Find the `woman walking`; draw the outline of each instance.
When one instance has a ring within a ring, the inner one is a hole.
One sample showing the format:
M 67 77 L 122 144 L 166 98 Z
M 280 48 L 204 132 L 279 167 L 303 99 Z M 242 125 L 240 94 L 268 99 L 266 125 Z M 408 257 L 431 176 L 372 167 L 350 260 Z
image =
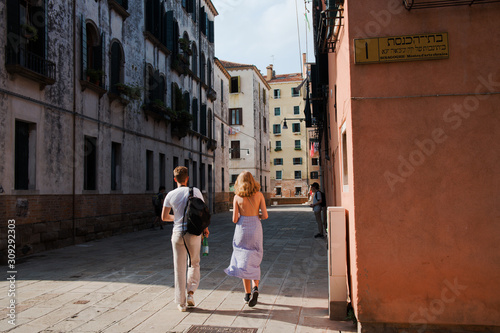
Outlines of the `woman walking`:
M 250 307 L 254 307 L 257 303 L 258 295 L 258 289 L 260 277 L 260 266 L 263 255 L 263 237 L 261 219 L 267 219 L 268 217 L 264 196 L 260 191 L 260 184 L 257 183 L 250 172 L 244 171 L 238 177 L 235 183 L 235 195 L 233 203 L 233 221 L 236 225 L 233 241 L 233 251 L 229 267 L 224 270 L 227 275 L 241 278 L 243 282 L 245 293 L 244 299 Z

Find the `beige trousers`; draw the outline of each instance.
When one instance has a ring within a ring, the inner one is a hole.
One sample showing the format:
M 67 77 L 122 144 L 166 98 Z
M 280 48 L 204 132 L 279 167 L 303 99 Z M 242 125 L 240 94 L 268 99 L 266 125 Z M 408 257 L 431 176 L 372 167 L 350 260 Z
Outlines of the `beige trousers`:
M 186 305 L 186 297 L 187 293 L 196 291 L 199 285 L 200 277 L 200 261 L 201 235 L 197 236 L 187 233 L 184 235 L 184 239 L 189 251 L 191 259 L 191 267 L 189 267 L 187 262 L 188 254 L 181 233 L 173 233 L 171 238 L 173 253 L 174 270 L 175 280 L 175 304 Z M 186 277 L 186 269 L 187 271 L 187 280 Z

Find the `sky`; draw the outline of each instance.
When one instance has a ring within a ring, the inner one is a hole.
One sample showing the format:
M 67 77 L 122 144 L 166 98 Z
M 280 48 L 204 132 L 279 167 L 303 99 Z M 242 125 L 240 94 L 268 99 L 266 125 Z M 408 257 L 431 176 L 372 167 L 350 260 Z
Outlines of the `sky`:
M 306 8 L 305 0 L 211 0 L 219 14 L 215 19 L 215 55 L 218 59 L 238 63 L 255 65 L 263 75 L 267 74 L 266 67 L 272 64 L 277 74 L 285 74 L 301 72 L 302 53 L 307 52 L 307 62 L 314 62 L 311 2 L 307 4 L 308 12 L 307 17 L 310 24 L 308 29 L 305 16 Z M 297 16 L 299 27 L 297 28 Z

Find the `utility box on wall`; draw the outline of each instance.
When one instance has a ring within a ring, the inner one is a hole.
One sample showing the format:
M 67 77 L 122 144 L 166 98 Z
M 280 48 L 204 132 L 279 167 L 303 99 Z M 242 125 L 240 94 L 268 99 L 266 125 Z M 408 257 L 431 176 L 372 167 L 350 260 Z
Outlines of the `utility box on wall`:
M 345 320 L 348 301 L 347 268 L 346 243 L 346 212 L 345 208 L 339 207 L 328 207 L 327 211 L 328 233 L 328 259 L 329 281 L 329 316 L 331 320 Z

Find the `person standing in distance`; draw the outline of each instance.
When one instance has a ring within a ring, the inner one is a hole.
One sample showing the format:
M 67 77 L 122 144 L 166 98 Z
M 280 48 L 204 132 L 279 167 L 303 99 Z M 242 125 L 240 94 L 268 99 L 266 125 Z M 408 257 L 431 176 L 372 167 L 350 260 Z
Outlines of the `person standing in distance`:
M 259 293 L 258 289 L 261 271 L 260 266 L 263 256 L 263 235 L 261 219 L 267 219 L 268 215 L 264 196 L 260 191 L 260 186 L 254 179 L 250 172 L 244 170 L 237 178 L 234 188 L 235 196 L 233 202 L 233 223 L 236 224 L 233 241 L 233 251 L 229 267 L 224 270 L 227 275 L 241 278 L 243 282 L 245 293 L 244 299 L 250 307 L 254 307 L 257 303 Z
M 179 310 L 182 312 L 186 311 L 187 306 L 195 307 L 194 294 L 199 285 L 200 277 L 200 259 L 201 235 L 196 236 L 188 233 L 183 233 L 186 229 L 186 223 L 184 220 L 184 213 L 187 203 L 189 195 L 189 187 L 187 186 L 189 178 L 187 168 L 183 166 L 179 166 L 174 169 L 174 179 L 177 184 L 177 188 L 169 192 L 165 198 L 162 216 L 162 221 L 174 221 L 171 240 L 173 252 L 174 271 L 175 279 L 175 301 Z M 203 200 L 203 196 L 198 188 L 193 187 L 193 195 Z M 188 249 L 191 261 L 191 266 L 187 268 Z M 202 234 L 206 237 L 209 235 L 209 231 L 207 227 Z M 174 214 L 169 214 L 172 208 Z M 186 278 L 186 268 L 187 270 L 187 281 Z
M 321 214 L 322 212 L 322 208 L 321 204 L 323 199 L 321 193 L 320 191 L 319 193 L 319 185 L 316 181 L 311 185 L 311 189 L 313 194 L 313 203 L 309 206 L 313 208 L 313 211 L 317 222 L 318 228 L 318 233 L 313 237 L 318 238 L 324 238 L 324 226 Z

